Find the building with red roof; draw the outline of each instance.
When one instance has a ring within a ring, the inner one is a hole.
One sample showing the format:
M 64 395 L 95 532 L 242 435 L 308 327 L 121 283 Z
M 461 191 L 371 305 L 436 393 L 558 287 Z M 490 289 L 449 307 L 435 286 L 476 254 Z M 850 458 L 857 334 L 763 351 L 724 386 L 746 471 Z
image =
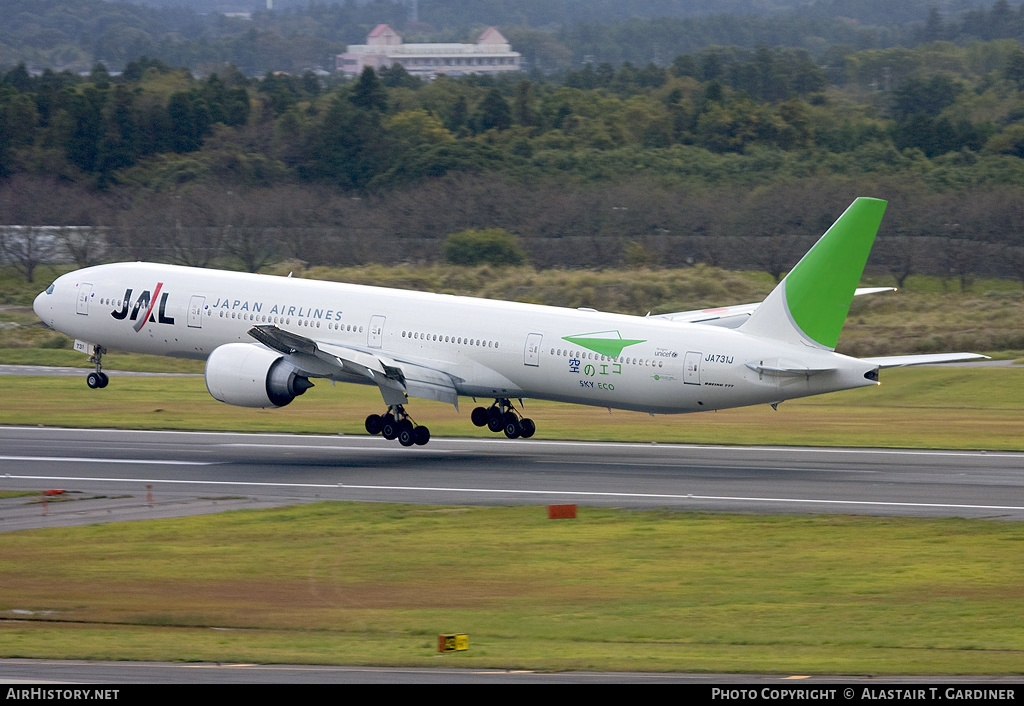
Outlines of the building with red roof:
M 521 70 L 521 53 L 512 51 L 507 39 L 495 28 L 491 27 L 484 31 L 473 44 L 438 43 L 434 44 L 406 44 L 397 32 L 385 24 L 380 24 L 371 31 L 364 45 L 350 45 L 346 53 L 337 55 L 335 68 L 349 76 L 357 76 L 368 66 L 377 70 L 399 63 L 409 74 L 429 79 L 441 75 L 458 76 L 468 74 L 497 74 Z

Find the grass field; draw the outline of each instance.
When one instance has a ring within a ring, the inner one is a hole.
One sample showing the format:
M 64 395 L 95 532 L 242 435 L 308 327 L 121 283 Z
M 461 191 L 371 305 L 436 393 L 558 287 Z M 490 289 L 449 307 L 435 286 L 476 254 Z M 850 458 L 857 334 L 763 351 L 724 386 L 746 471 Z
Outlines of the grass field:
M 543 507 L 481 508 L 322 503 L 286 509 L 4 534 L 0 553 L 0 655 L 22 657 L 365 664 L 546 669 L 874 674 L 1019 674 L 1024 672 L 1024 572 L 1020 560 L 1024 529 L 1019 523 L 850 517 L 739 516 L 581 508 L 578 520 L 547 520 Z M 441 657 L 436 651 L 438 634 L 468 632 L 470 651 Z
M 931 448 L 1024 450 L 1024 368 L 927 367 L 884 371 L 880 386 L 785 402 L 775 411 L 766 406 L 684 415 L 660 416 L 527 400 L 525 410 L 538 426 L 537 438 L 693 443 L 869 446 Z M 109 388 L 90 391 L 81 378 L 0 376 L 0 399 L 18 401 L 0 405 L 0 424 L 151 429 L 175 429 L 362 434 L 365 415 L 384 409 L 377 388 L 320 383 L 286 408 L 274 410 L 243 409 L 222 404 L 210 398 L 202 378 L 143 378 L 113 375 Z M 416 399 L 408 407 L 418 422 L 429 426 L 434 436 L 492 436 L 473 426 L 468 417 L 473 402 L 465 399 L 459 412 L 449 405 Z

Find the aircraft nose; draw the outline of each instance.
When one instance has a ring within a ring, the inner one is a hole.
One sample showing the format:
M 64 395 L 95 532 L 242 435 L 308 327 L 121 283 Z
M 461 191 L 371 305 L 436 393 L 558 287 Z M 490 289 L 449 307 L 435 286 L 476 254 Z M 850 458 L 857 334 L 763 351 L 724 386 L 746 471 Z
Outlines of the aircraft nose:
M 48 315 L 50 311 L 49 298 L 50 296 L 47 291 L 43 291 L 34 299 L 33 306 L 33 310 L 40 319 L 49 324 L 49 319 Z

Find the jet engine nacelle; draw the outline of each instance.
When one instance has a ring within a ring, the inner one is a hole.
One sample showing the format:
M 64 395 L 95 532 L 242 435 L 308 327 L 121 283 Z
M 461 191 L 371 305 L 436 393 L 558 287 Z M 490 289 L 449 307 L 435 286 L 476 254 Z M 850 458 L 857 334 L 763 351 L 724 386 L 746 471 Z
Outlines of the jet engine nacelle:
M 308 378 L 302 375 L 279 353 L 259 345 L 244 343 L 231 343 L 216 348 L 208 358 L 205 370 L 205 379 L 208 390 L 215 399 L 231 405 L 257 408 L 282 407 L 288 404 L 297 396 L 302 394 L 313 385 Z

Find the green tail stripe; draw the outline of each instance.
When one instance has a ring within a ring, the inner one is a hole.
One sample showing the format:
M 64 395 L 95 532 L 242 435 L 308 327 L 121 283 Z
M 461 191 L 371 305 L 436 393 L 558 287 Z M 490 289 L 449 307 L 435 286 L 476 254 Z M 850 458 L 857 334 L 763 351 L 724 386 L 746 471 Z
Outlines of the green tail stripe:
M 803 333 L 816 342 L 831 349 L 835 348 L 886 207 L 886 201 L 869 198 L 858 198 L 804 257 L 787 276 L 785 282 L 786 301 L 790 314 Z

